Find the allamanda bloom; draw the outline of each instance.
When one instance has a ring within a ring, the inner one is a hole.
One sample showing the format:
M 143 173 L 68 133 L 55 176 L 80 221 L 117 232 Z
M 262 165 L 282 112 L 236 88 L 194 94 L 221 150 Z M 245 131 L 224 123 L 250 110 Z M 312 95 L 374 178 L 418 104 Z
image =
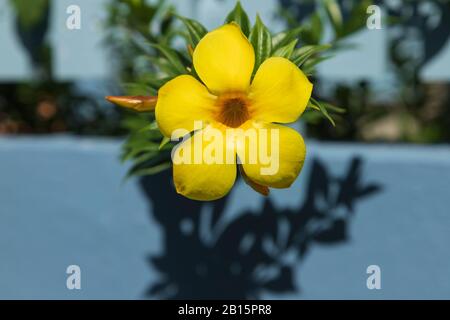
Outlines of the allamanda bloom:
M 280 188 L 288 188 L 295 180 L 303 167 L 306 151 L 303 139 L 298 132 L 279 123 L 290 123 L 296 121 L 306 108 L 312 92 L 312 85 L 300 69 L 288 59 L 280 57 L 271 57 L 262 62 L 252 80 L 252 75 L 255 63 L 255 53 L 253 47 L 236 23 L 229 23 L 207 34 L 200 40 L 193 53 L 193 63 L 196 73 L 202 82 L 190 75 L 181 75 L 171 80 L 160 88 L 155 111 L 156 119 L 159 129 L 166 137 L 179 138 L 183 136 L 182 132 L 192 132 L 196 123 L 201 120 L 204 125 L 181 143 L 179 148 L 188 150 L 197 137 L 208 136 L 209 131 L 222 132 L 224 137 L 230 137 L 229 132 L 236 131 L 235 138 L 250 130 L 256 132 L 277 130 L 277 137 L 275 141 L 272 134 L 256 134 L 257 139 L 268 139 L 262 143 L 254 139 L 225 139 L 226 143 L 214 146 L 218 140 L 205 140 L 202 145 L 204 149 L 222 150 L 226 154 L 233 153 L 232 162 L 187 162 L 173 161 L 173 177 L 177 192 L 189 198 L 197 200 L 213 200 L 225 196 L 233 186 L 237 174 L 238 156 L 244 178 L 254 186 Z M 277 154 L 271 154 L 279 161 L 278 170 L 270 174 L 262 174 L 264 164 L 259 161 L 246 161 L 263 144 Z M 278 143 L 277 149 L 270 146 L 274 143 Z

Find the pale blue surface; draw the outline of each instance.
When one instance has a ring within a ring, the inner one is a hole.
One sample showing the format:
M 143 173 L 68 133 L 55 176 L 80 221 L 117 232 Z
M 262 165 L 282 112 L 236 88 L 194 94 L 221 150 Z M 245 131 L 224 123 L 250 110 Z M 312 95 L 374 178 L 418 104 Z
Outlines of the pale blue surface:
M 77 80 L 91 78 L 110 79 L 112 67 L 108 64 L 110 56 L 106 47 L 102 44 L 105 34 L 102 26 L 105 16 L 105 7 L 108 1 L 104 0 L 59 0 L 53 2 L 49 38 L 54 47 L 54 69 L 56 78 L 60 80 Z M 340 52 L 335 58 L 325 62 L 319 68 L 320 75 L 324 78 L 337 81 L 356 81 L 362 79 L 385 82 L 390 81 L 388 66 L 386 59 L 386 47 L 387 29 L 384 25 L 382 30 L 365 30 L 351 37 L 348 42 L 355 45 L 358 49 Z M 14 35 L 13 25 L 13 14 L 6 0 L 0 0 L 0 39 L 2 39 L 0 54 L 0 81 L 29 79 L 31 73 L 26 56 Z M 197 19 L 210 29 L 218 27 L 224 21 L 224 13 L 229 12 L 235 4 L 235 0 L 168 0 L 168 3 L 175 5 L 181 14 Z M 257 12 L 273 31 L 283 30 L 283 22 L 275 17 L 278 1 L 274 0 L 240 0 L 253 22 Z M 423 77 L 428 81 L 445 80 L 449 79 L 450 41 L 438 55 L 423 69 Z M 65 25 L 68 15 L 65 9 L 70 5 L 78 5 L 81 9 L 81 30 L 68 30 Z
M 147 257 L 162 251 L 162 231 L 148 212 L 152 207 L 135 181 L 120 185 L 126 168 L 119 163 L 118 156 L 120 141 L 83 139 L 62 136 L 47 138 L 0 138 L 0 299 L 51 298 L 64 299 L 120 298 L 131 299 L 144 297 L 144 291 L 160 277 L 148 264 Z M 380 192 L 356 203 L 354 218 L 350 221 L 349 242 L 332 245 L 321 245 L 313 243 L 306 257 L 295 269 L 296 293 L 278 295 L 267 293 L 263 297 L 299 299 L 319 298 L 358 299 L 399 298 L 450 298 L 450 213 L 448 209 L 450 184 L 450 148 L 446 146 L 435 147 L 333 144 L 310 142 L 308 146 L 308 160 L 300 178 L 291 189 L 272 192 L 271 198 L 277 208 L 297 208 L 302 201 L 313 158 L 319 158 L 332 175 L 341 176 L 345 173 L 352 157 L 359 154 L 362 158 L 362 183 L 378 183 L 383 188 Z M 262 204 L 262 198 L 243 184 L 237 184 L 225 210 L 225 221 L 232 221 L 243 209 L 258 210 Z M 80 265 L 82 272 L 82 290 L 66 290 L 66 267 L 71 264 Z M 366 267 L 372 264 L 378 264 L 382 270 L 382 289 L 378 291 L 366 289 Z M 179 261 L 180 272 L 184 265 L 183 261 Z

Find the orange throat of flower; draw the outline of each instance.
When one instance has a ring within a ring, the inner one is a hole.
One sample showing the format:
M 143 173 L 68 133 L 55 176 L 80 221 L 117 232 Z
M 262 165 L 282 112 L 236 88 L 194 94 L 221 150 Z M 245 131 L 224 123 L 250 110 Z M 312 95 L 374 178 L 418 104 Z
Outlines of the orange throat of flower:
M 246 94 L 239 92 L 232 92 L 220 95 L 217 100 L 216 104 L 218 108 L 217 109 L 216 120 L 226 126 L 233 128 L 238 128 L 250 118 L 250 114 L 249 110 L 250 102 Z

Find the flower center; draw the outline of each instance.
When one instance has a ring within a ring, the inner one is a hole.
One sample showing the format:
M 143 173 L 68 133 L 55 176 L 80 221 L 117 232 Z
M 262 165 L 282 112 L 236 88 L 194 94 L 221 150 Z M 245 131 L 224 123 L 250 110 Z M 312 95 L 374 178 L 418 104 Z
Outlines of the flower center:
M 245 94 L 237 92 L 239 93 L 227 93 L 220 95 L 217 101 L 218 111 L 216 116 L 216 120 L 229 127 L 236 128 L 245 122 L 250 118 L 248 107 L 249 105 L 249 101 Z

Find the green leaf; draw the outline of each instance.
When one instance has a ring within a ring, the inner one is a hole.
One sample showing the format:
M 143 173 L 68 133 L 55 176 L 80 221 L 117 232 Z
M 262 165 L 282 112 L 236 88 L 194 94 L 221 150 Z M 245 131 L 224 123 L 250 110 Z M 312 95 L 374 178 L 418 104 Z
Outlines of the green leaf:
M 144 96 L 148 95 L 152 95 L 156 94 L 155 90 L 149 86 L 143 84 L 135 83 L 122 83 L 121 86 L 127 96 L 128 95 L 135 96 L 140 95 L 144 95 Z
M 272 38 L 272 51 L 274 52 L 283 47 L 287 45 L 298 38 L 302 32 L 303 28 L 302 26 L 290 30 L 279 33 Z
M 308 59 L 302 66 L 302 71 L 306 74 L 311 74 L 315 72 L 315 67 L 322 62 L 327 60 L 333 57 L 334 56 L 330 55 L 328 56 L 321 56 Z
M 153 147 L 156 147 L 152 145 L 153 146 L 145 146 L 140 149 L 138 154 L 134 157 L 133 162 L 134 167 L 136 167 L 149 161 L 150 161 L 158 156 L 158 149 Z M 138 150 L 137 148 L 133 150 Z
M 299 40 L 295 39 L 288 44 L 282 47 L 281 47 L 273 52 L 272 56 L 281 57 L 283 57 L 289 59 L 291 56 L 293 52 L 298 41 Z
M 320 111 L 320 108 L 314 104 L 310 101 L 309 100 L 307 107 L 308 108 L 313 109 L 317 111 Z
M 322 119 L 323 119 L 323 115 L 321 113 L 314 111 L 316 110 L 311 110 L 307 109 L 302 115 L 302 117 L 301 119 L 306 122 L 312 124 L 319 124 Z
M 342 114 L 347 112 L 347 110 L 343 108 L 337 107 L 329 103 L 324 102 L 320 102 L 320 104 L 326 108 L 326 109 L 336 113 L 338 113 Z M 321 111 L 320 107 L 310 102 L 308 105 L 308 108 L 315 109 L 313 110 Z
M 174 69 L 178 74 L 185 74 L 188 72 L 187 71 L 176 51 L 166 46 L 158 44 L 151 44 L 152 46 L 153 47 L 160 51 Z
M 151 167 L 140 169 L 130 170 L 130 171 L 127 176 L 127 178 L 131 177 L 132 176 L 138 176 L 153 175 L 163 171 L 171 167 L 171 163 L 169 162 L 164 162 L 162 163 Z
M 337 107 L 329 103 L 321 102 L 321 104 L 325 106 L 325 108 L 333 112 L 342 114 L 347 112 L 347 110 L 343 108 Z
M 158 148 L 159 144 L 153 140 L 157 137 L 152 137 L 154 132 L 140 132 L 138 131 L 129 136 L 122 148 L 122 155 L 121 160 L 124 162 L 131 159 L 135 159 L 135 158 L 143 155 L 144 154 L 151 154 L 155 157 L 159 152 Z M 155 131 L 155 133 L 159 133 L 159 131 Z
M 329 49 L 333 46 L 326 44 L 325 45 L 305 46 L 295 50 L 291 57 L 291 61 L 295 64 L 301 67 L 310 57 L 314 55 Z
M 160 13 L 161 17 L 160 30 L 161 35 L 167 35 L 171 33 L 173 28 L 174 20 L 175 16 L 174 13 L 176 9 L 173 5 L 169 6 L 164 12 L 164 10 L 161 2 L 160 1 L 159 8 L 157 8 L 158 14 Z
M 170 167 L 171 163 L 170 159 L 171 155 L 170 149 L 165 151 L 158 151 L 154 152 L 144 153 L 140 155 L 133 161 L 133 165 L 128 172 L 126 178 L 138 175 L 138 176 L 154 174 L 164 170 Z
M 135 158 L 139 155 L 141 155 L 141 157 L 145 156 L 149 157 L 145 160 L 147 160 L 156 155 L 157 155 L 158 150 L 158 146 L 156 145 L 147 144 L 143 144 L 138 147 L 131 148 L 125 151 L 122 156 L 121 158 L 121 162 L 123 163 L 131 159 Z M 140 158 L 136 160 L 136 162 L 140 162 L 142 158 Z
M 345 37 L 357 31 L 358 31 L 366 26 L 367 18 L 367 8 L 374 3 L 372 0 L 361 0 L 353 6 L 348 19 L 344 23 L 343 28 L 341 33 L 341 37 Z
M 243 33 L 247 36 L 249 35 L 250 31 L 250 22 L 247 14 L 243 8 L 242 7 L 240 1 L 237 1 L 236 5 L 233 10 L 229 13 L 225 20 L 226 23 L 234 22 L 239 25 Z
M 253 46 L 255 51 L 255 62 L 254 73 L 258 69 L 261 63 L 270 56 L 272 43 L 271 35 L 268 29 L 263 23 L 258 15 L 257 15 L 255 24 L 252 29 L 250 34 L 249 39 Z
M 321 41 L 323 34 L 323 25 L 321 17 L 319 13 L 315 11 L 315 13 L 311 15 L 306 23 L 304 24 L 302 34 L 302 39 L 304 43 L 315 45 L 318 45 Z
M 158 126 L 156 121 L 153 121 L 153 122 L 140 129 L 139 128 L 139 132 L 142 132 L 154 130 L 158 130 Z
M 311 51 L 313 51 L 317 53 L 331 48 L 332 46 L 329 44 L 325 44 L 323 45 L 309 45 L 303 46 L 295 50 L 295 55 L 299 56 L 307 53 Z
M 181 16 L 177 16 L 185 25 L 188 30 L 192 46 L 195 47 L 198 43 L 204 36 L 207 32 L 207 30 L 202 24 L 195 20 Z
M 333 126 L 335 126 L 335 123 L 333 119 L 329 114 L 327 110 L 324 105 L 323 105 L 313 98 L 312 99 L 312 96 L 310 100 L 312 104 L 319 108 L 322 114 L 330 121 Z
M 152 116 L 146 115 L 148 116 L 143 116 L 143 114 L 129 113 L 131 114 L 126 115 L 122 121 L 122 125 L 132 131 L 140 130 L 140 129 L 144 127 L 152 121 L 153 121 L 154 113 Z
M 11 5 L 15 9 L 17 18 L 21 26 L 26 29 L 30 29 L 42 21 L 45 16 L 45 12 L 49 10 L 50 2 L 49 0 L 35 0 L 31 1 L 27 0 L 10 0 Z
M 164 57 L 149 56 L 145 59 L 149 60 L 152 65 L 152 66 L 157 67 L 159 73 L 155 74 L 160 78 L 167 78 L 171 79 L 179 75 L 179 70 L 178 70 Z
M 159 146 L 159 150 L 163 149 L 163 147 L 169 143 L 170 141 L 171 143 L 171 139 L 168 137 L 163 137 L 163 138 Z
M 158 77 L 154 75 L 156 74 L 150 73 L 148 74 L 147 74 L 140 79 L 143 83 L 147 83 L 149 85 L 153 88 L 158 89 L 164 85 L 167 82 L 173 78 L 171 77 Z
M 342 36 L 343 28 L 343 20 L 341 10 L 336 0 L 325 0 L 324 3 L 324 7 L 328 17 L 333 27 L 334 31 L 338 38 L 341 34 Z
M 322 38 L 323 32 L 323 25 L 322 20 L 319 13 L 317 12 L 311 16 L 311 24 L 312 34 L 314 41 L 318 44 L 320 43 Z

